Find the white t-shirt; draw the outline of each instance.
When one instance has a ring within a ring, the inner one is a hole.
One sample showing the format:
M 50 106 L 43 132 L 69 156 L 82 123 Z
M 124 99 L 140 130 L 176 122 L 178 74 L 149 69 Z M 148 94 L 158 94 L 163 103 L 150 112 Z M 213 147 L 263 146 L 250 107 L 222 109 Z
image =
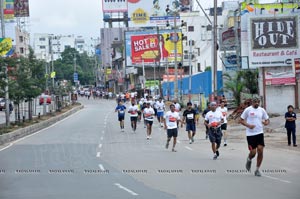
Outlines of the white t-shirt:
M 167 129 L 173 129 L 177 128 L 177 120 L 181 120 L 180 119 L 179 113 L 174 111 L 175 112 L 168 111 L 165 115 L 164 117 L 166 121 Z
M 249 124 L 251 125 L 255 125 L 255 128 L 251 129 L 250 128 L 246 128 L 246 135 L 248 136 L 252 136 L 260 134 L 264 133 L 263 132 L 263 126 L 262 121 L 264 120 L 268 120 L 269 118 L 268 114 L 266 112 L 262 107 L 258 107 L 257 109 L 253 108 L 253 106 L 249 106 L 251 107 L 246 108 L 242 114 L 241 117 L 243 119 Z
M 223 116 L 221 112 L 217 110 L 215 112 L 211 111 L 208 112 L 205 116 L 205 120 L 208 121 L 209 124 L 211 124 L 215 122 L 221 122 L 221 121 L 223 118 Z M 220 126 L 219 124 L 218 128 Z
M 138 106 L 136 105 L 132 106 L 132 104 L 128 109 L 129 112 L 131 117 L 137 117 L 138 115 Z
M 165 106 L 164 102 L 163 101 L 161 102 L 157 101 L 156 104 L 157 108 L 157 112 L 164 112 Z
M 153 121 L 153 116 L 155 113 L 153 109 L 154 108 L 149 107 L 151 108 L 145 108 L 143 114 L 144 112 L 145 120 L 152 121 Z
M 222 107 L 218 107 L 217 110 L 218 111 L 220 111 L 222 113 L 224 121 L 224 123 L 227 123 L 227 117 L 228 111 L 227 107 L 221 108 Z

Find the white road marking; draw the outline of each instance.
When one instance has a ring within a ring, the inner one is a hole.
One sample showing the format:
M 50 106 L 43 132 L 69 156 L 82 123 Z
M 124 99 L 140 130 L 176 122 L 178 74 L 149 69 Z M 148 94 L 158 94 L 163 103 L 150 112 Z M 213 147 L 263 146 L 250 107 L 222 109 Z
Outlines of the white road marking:
M 105 171 L 105 170 L 102 164 L 97 165 L 99 166 L 100 170 Z
M 35 132 L 36 133 L 31 134 L 19 139 L 12 142 L 6 147 L 4 147 L 4 148 L 0 150 L 0 152 L 4 150 L 9 148 L 15 144 L 21 141 L 31 137 L 42 132 L 59 124 L 70 118 L 74 116 L 83 110 L 82 108 L 81 110 L 80 110 L 73 114 L 68 116 L 62 120 L 59 121 L 55 123 L 48 127 L 44 128 L 39 131 Z
M 191 151 L 193 151 L 193 149 L 187 146 L 185 148 Z
M 138 194 L 127 188 L 118 183 L 115 183 L 116 186 L 125 191 L 129 193 L 134 196 L 137 196 Z
M 1 149 L 0 148 L 0 152 L 12 146 L 14 144 L 10 143 L 9 145 Z
M 262 175 L 270 179 L 276 180 L 282 182 L 287 183 L 291 183 L 291 181 L 284 180 L 274 177 L 273 177 L 266 175 Z
M 101 156 L 101 152 L 97 152 L 96 158 L 97 156 L 98 158 Z
M 98 147 L 101 148 L 102 148 L 102 144 L 99 144 Z

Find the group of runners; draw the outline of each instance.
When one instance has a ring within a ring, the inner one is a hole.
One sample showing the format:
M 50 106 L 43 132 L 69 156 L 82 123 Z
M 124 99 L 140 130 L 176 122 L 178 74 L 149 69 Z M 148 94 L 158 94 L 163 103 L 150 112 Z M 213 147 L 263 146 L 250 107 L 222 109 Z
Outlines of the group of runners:
M 189 144 L 195 143 L 196 127 L 199 121 L 199 112 L 197 108 L 194 108 L 191 102 L 186 103 L 188 104 L 181 117 L 181 106 L 175 99 L 169 106 L 170 110 L 166 112 L 165 104 L 161 97 L 157 100 L 155 100 L 151 97 L 137 101 L 132 100 L 127 112 L 130 114 L 131 126 L 134 133 L 136 131 L 137 121 L 144 120 L 144 128 L 147 128 L 147 140 L 151 139 L 153 120 L 154 122 L 155 115 L 161 127 L 164 127 L 167 133 L 167 139 L 165 147 L 168 149 L 171 141 L 173 139 L 171 152 L 176 152 L 175 145 L 176 147 L 178 133 L 179 123 L 181 123 L 181 127 L 185 125 L 189 140 Z M 255 176 L 261 176 L 259 169 L 263 159 L 264 137 L 263 130 L 263 126 L 269 124 L 269 116 L 263 108 L 259 106 L 260 100 L 254 97 L 252 105 L 245 109 L 240 118 L 240 123 L 246 127 L 246 133 L 249 151 L 246 162 L 246 168 L 249 172 L 251 169 L 251 160 L 257 155 L 257 163 L 256 165 Z M 206 110 L 203 111 L 204 124 L 206 127 L 206 139 L 210 139 L 213 156 L 213 160 L 216 160 L 220 155 L 220 149 L 222 138 L 224 139 L 224 147 L 227 147 L 227 117 L 228 111 L 226 105 L 226 101 L 222 101 L 218 104 L 215 102 L 211 102 Z M 118 105 L 115 110 L 118 114 L 118 119 L 120 123 L 120 127 L 122 132 L 124 131 L 124 122 L 126 107 L 123 103 L 123 101 L 119 101 Z

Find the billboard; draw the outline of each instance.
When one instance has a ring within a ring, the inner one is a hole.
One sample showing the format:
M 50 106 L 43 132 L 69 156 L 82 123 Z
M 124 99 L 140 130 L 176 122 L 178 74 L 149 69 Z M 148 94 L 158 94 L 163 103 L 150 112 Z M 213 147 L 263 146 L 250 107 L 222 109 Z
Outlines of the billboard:
M 236 42 L 236 36 L 235 38 L 236 31 L 232 28 L 228 29 L 225 29 L 219 33 L 221 34 L 220 38 L 220 50 L 225 51 L 235 50 L 237 45 Z M 239 28 L 237 32 L 239 37 L 240 39 L 240 30 Z
M 182 61 L 182 42 L 181 40 L 182 36 L 181 32 L 177 32 L 175 37 L 173 30 L 159 30 L 159 32 L 152 30 L 146 31 L 129 31 L 125 32 L 125 37 L 126 59 L 126 66 L 141 65 L 142 63 L 147 64 L 154 64 L 160 62 L 160 63 L 175 62 L 175 45 L 177 50 L 177 61 Z
M 175 12 L 190 12 L 192 9 L 193 0 L 128 0 L 128 7 L 129 27 L 138 27 L 161 26 L 165 26 L 168 21 L 172 22 L 175 18 L 171 16 L 167 16 L 166 9 L 169 8 L 171 14 L 168 15 L 174 15 Z M 178 16 L 177 18 L 178 22 L 180 21 Z
M 300 56 L 300 50 L 299 23 L 300 15 L 291 15 L 287 16 L 267 17 L 257 16 L 253 16 L 249 17 L 248 26 L 249 33 L 248 34 L 248 39 L 250 42 L 248 46 L 249 50 L 249 67 L 252 68 L 262 67 L 281 66 L 292 66 L 292 60 Z
M 106 0 L 102 0 L 102 10 L 104 13 L 117 12 L 127 12 L 127 0 L 117 1 Z
M 29 17 L 29 4 L 28 0 L 14 0 L 14 7 L 15 13 L 15 17 Z
M 14 1 L 12 0 L 4 0 L 3 3 L 4 7 L 3 10 L 4 14 L 4 18 L 5 20 L 9 20 L 14 19 Z
M 287 67 L 286 70 L 282 71 L 274 70 L 266 70 L 265 73 L 265 84 L 268 85 L 294 85 L 296 84 L 296 80 L 294 72 L 292 69 L 292 67 Z

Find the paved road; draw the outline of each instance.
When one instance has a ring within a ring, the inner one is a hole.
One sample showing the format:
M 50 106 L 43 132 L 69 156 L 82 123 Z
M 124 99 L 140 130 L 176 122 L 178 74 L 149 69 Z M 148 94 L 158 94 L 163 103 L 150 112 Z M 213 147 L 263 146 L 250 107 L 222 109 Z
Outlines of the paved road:
M 209 142 L 204 139 L 203 131 L 198 132 L 197 138 L 194 144 L 190 145 L 186 137 L 186 133 L 181 129 L 176 154 L 165 149 L 165 131 L 160 128 L 157 122 L 154 123 L 154 133 L 150 141 L 146 140 L 146 134 L 143 125 L 139 123 L 137 133 L 130 131 L 128 114 L 126 117 L 125 132 L 120 132 L 115 111 L 115 101 L 80 99 L 85 106 L 83 110 L 48 128 L 29 137 L 0 148 L 0 199 L 25 199 L 44 198 L 48 199 L 117 198 L 159 198 L 163 199 L 174 198 L 186 199 L 207 198 L 249 198 L 296 199 L 300 198 L 300 175 L 299 170 L 300 152 L 283 149 L 266 147 L 265 158 L 262 169 L 265 170 L 262 177 L 256 177 L 251 173 L 247 173 L 244 168 L 247 151 L 245 140 L 236 135 L 232 135 L 229 145 L 220 149 L 221 157 L 217 160 L 213 161 Z

